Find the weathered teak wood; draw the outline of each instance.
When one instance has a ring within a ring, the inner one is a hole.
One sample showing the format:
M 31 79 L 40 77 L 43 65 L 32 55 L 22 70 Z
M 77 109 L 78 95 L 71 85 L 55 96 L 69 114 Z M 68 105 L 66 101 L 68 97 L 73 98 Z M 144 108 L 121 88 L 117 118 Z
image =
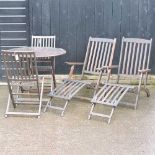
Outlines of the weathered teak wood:
M 148 97 L 150 95 L 149 90 L 146 88 L 148 73 L 150 71 L 149 67 L 150 55 L 152 43 L 152 39 L 148 40 L 135 38 L 124 38 L 123 36 L 122 41 L 120 57 L 120 58 L 118 70 L 118 74 L 117 83 L 119 83 L 119 80 L 121 76 L 125 75 L 133 78 L 138 76 L 139 77 L 139 81 L 138 88 L 136 87 L 132 87 L 131 85 L 111 84 L 105 84 L 99 91 L 99 88 L 100 78 L 97 85 L 97 90 L 92 100 L 91 99 L 92 104 L 91 111 L 90 109 L 89 120 L 92 115 L 93 115 L 105 117 L 109 118 L 108 124 L 109 124 L 115 107 L 119 104 L 120 101 L 127 92 L 133 92 L 136 94 L 136 98 L 135 103 L 126 103 L 126 104 L 134 106 L 135 110 L 137 107 L 138 101 L 140 93 L 142 82 L 144 83 L 144 89 L 147 94 Z M 94 113 L 93 111 L 96 104 L 101 104 L 111 106 L 113 107 L 111 112 L 110 115 L 107 115 L 98 113 Z
M 122 41 L 120 57 L 118 73 L 119 77 L 121 75 L 140 75 L 139 70 L 149 69 L 150 56 L 152 41 L 152 39 L 148 40 L 135 38 L 124 38 L 123 36 Z
M 43 89 L 44 77 L 41 81 L 41 88 L 39 85 L 38 76 L 38 72 L 37 67 L 35 54 L 32 52 L 25 53 L 21 52 L 13 52 L 3 51 L 2 54 L 5 69 L 7 82 L 8 83 L 9 95 L 7 107 L 5 114 L 5 116 L 10 115 L 23 115 L 28 116 L 28 115 L 32 116 L 36 116 L 40 117 L 41 108 L 42 100 Z M 37 112 L 28 112 L 14 111 L 10 111 L 11 109 L 10 105 L 12 102 L 13 107 L 17 109 L 16 106 L 18 104 L 22 105 L 23 104 L 37 104 L 38 108 Z M 35 93 L 31 93 L 31 88 L 32 90 L 35 86 L 36 91 Z
M 32 34 L 31 45 L 31 46 L 36 47 L 53 47 L 55 48 L 56 37 L 54 36 L 33 36 Z M 52 69 L 51 68 L 52 65 L 51 64 L 52 62 L 54 65 L 55 68 L 55 58 L 53 63 L 50 58 L 37 58 L 38 62 L 42 63 L 43 64 L 38 66 L 38 71 L 45 71 L 43 72 L 48 71 L 50 71 L 50 74 Z
M 56 37 L 54 36 L 36 36 L 32 35 L 31 46 L 36 47 L 55 47 L 55 43 Z
M 52 61 L 52 58 L 37 58 L 37 60 L 38 70 L 39 74 L 46 76 L 44 75 L 53 75 L 51 79 L 53 78 L 54 83 L 53 85 L 55 86 L 52 86 L 52 82 L 53 83 L 51 80 L 51 89 L 56 86 L 54 73 L 55 71 L 55 56 Z M 54 47 L 55 49 L 56 36 L 36 36 L 32 35 L 31 42 L 31 46 L 36 47 Z
M 90 37 L 88 43 L 87 50 L 85 58 L 84 65 L 82 64 L 84 63 L 70 62 L 66 62 L 70 65 L 72 65 L 70 73 L 70 77 L 72 76 L 72 73 L 74 69 L 74 65 L 83 65 L 82 77 L 85 75 L 83 74 L 96 75 L 100 75 L 99 80 L 104 72 L 107 76 L 107 80 L 109 79 L 112 67 L 112 62 L 114 54 L 116 39 L 98 38 L 94 38 Z M 45 110 L 46 112 L 47 107 L 56 109 L 61 110 L 62 110 L 62 117 L 69 100 L 70 100 L 75 96 L 77 92 L 81 90 L 84 86 L 89 85 L 91 85 L 91 83 L 88 84 L 88 82 L 80 80 L 71 80 L 70 78 L 66 81 L 61 85 L 50 93 L 51 98 L 53 97 L 61 98 L 66 100 L 66 103 L 64 108 L 59 108 L 53 105 L 51 105 L 51 99 L 49 101 L 46 106 Z
M 64 80 L 64 82 L 59 86 L 49 93 L 50 99 L 47 104 L 44 110 L 44 112 L 48 109 L 46 108 L 51 108 L 56 109 L 62 111 L 61 114 L 62 117 L 64 114 L 64 112 L 68 103 L 76 93 L 80 91 L 87 83 L 88 85 L 88 83 L 80 81 L 74 80 Z M 53 97 L 57 98 L 64 99 L 66 102 L 64 106 L 65 107 L 60 107 L 52 105 L 52 99 Z
M 108 118 L 108 124 L 110 123 L 112 115 L 114 111 L 115 107 L 117 107 L 117 106 L 121 100 L 124 96 L 129 90 L 134 88 L 134 86 L 125 85 L 115 84 L 105 83 L 103 87 L 95 94 L 91 101 L 92 105 L 92 107 L 90 111 L 88 119 L 90 119 L 92 115 L 104 117 Z M 110 111 L 110 115 L 97 113 L 98 112 L 93 112 L 95 105 L 96 104 L 100 104 L 108 106 L 111 106 L 112 108 L 111 113 Z
M 97 70 L 97 68 L 100 68 L 104 66 L 112 66 L 112 62 L 114 54 L 116 42 L 116 39 L 102 38 L 96 38 L 90 37 L 88 42 L 87 49 L 83 65 L 82 74 L 81 80 L 83 78 L 84 74 L 95 75 L 99 75 L 100 71 L 101 70 Z M 71 65 L 71 69 L 69 75 L 70 75 L 69 78 L 71 78 L 73 73 L 74 66 L 77 65 L 81 65 L 81 63 L 77 63 L 77 64 L 74 62 L 65 62 L 69 65 Z M 103 71 L 106 75 L 108 72 L 108 78 L 109 78 L 111 71 L 111 69 L 104 69 Z
M 150 94 L 148 89 L 146 87 L 148 75 L 149 70 L 150 71 L 149 67 L 151 50 L 152 44 L 152 39 L 149 40 L 136 38 L 124 38 L 123 36 L 122 40 L 121 51 L 119 64 L 118 73 L 117 83 L 119 83 L 120 76 L 121 77 L 125 75 L 129 75 L 128 76 L 133 78 L 138 76 L 139 78 L 139 84 L 137 90 L 138 88 L 136 95 L 135 110 L 137 107 L 142 82 L 144 83 L 144 89 L 147 95 L 148 98 Z

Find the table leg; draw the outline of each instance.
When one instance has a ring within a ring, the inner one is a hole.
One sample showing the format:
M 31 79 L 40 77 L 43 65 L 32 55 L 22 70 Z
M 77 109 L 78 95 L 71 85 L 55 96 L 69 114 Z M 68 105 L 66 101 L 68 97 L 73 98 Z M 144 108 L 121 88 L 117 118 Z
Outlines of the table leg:
M 53 80 L 54 88 L 56 88 L 56 84 L 55 73 L 55 63 L 54 59 L 55 61 L 55 57 L 53 60 L 51 59 L 52 70 L 52 74 Z

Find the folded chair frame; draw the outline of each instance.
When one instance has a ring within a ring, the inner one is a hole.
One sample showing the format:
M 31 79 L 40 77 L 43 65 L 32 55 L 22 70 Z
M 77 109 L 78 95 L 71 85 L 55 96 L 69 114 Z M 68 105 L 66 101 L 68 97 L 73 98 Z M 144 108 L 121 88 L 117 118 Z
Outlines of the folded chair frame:
M 41 85 L 40 87 L 37 68 L 35 53 L 33 52 L 17 52 L 3 51 L 2 55 L 3 57 L 4 64 L 6 75 L 7 82 L 8 84 L 9 94 L 7 106 L 5 114 L 5 118 L 9 115 L 13 115 L 32 116 L 36 116 L 40 117 L 42 103 L 42 99 L 44 83 L 44 77 L 41 78 Z M 24 109 L 19 111 L 18 105 L 23 105 L 22 108 L 25 105 L 34 105 L 39 108 L 38 109 L 38 110 L 34 112 L 24 111 Z M 12 104 L 14 110 L 10 109 Z

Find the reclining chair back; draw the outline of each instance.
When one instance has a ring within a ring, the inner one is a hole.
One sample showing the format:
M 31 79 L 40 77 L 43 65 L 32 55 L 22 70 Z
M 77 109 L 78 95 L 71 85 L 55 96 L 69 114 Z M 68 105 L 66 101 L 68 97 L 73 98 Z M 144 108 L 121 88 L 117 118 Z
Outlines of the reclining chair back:
M 137 75 L 139 74 L 138 70 L 148 69 L 149 68 L 150 56 L 152 41 L 152 39 L 148 40 L 135 38 L 125 38 L 123 37 L 122 41 L 121 50 L 119 66 L 118 72 L 119 76 L 120 74 L 129 75 Z
M 99 70 L 96 69 L 105 66 L 110 66 L 112 65 L 112 61 L 114 56 L 114 52 L 116 43 L 116 39 L 98 38 L 94 38 L 90 37 L 89 40 L 87 47 L 86 55 L 85 57 L 83 69 L 82 76 L 86 73 L 87 74 L 92 74 L 97 75 L 99 74 Z M 104 72 L 106 73 L 106 69 Z

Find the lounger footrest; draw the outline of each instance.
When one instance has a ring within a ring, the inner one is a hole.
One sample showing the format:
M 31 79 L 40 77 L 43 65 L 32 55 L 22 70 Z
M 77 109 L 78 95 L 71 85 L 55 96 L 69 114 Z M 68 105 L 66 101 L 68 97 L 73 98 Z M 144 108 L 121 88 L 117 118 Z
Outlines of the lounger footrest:
M 106 105 L 116 107 L 120 101 L 128 91 L 129 90 L 134 88 L 134 86 L 127 85 L 123 85 L 115 84 L 105 83 L 103 87 L 97 92 L 91 101 L 93 103 L 97 103 Z
M 59 86 L 52 91 L 50 92 L 48 96 L 53 97 L 61 98 L 62 99 L 69 100 L 73 98 L 73 96 L 85 86 L 89 84 L 90 83 L 82 81 L 74 80 L 64 80 L 64 82 Z
M 115 108 L 124 96 L 129 90 L 134 89 L 134 86 L 127 85 L 113 84 L 108 83 L 104 83 L 103 87 L 96 93 L 91 101 L 92 102 L 92 106 L 88 117 L 89 120 L 91 117 L 92 116 L 97 116 L 104 117 L 108 119 L 108 124 L 110 123 L 113 113 L 115 109 Z M 96 104 L 100 104 L 110 106 L 112 108 L 110 113 L 109 115 L 105 114 L 101 114 L 101 113 L 94 112 L 94 108 Z

